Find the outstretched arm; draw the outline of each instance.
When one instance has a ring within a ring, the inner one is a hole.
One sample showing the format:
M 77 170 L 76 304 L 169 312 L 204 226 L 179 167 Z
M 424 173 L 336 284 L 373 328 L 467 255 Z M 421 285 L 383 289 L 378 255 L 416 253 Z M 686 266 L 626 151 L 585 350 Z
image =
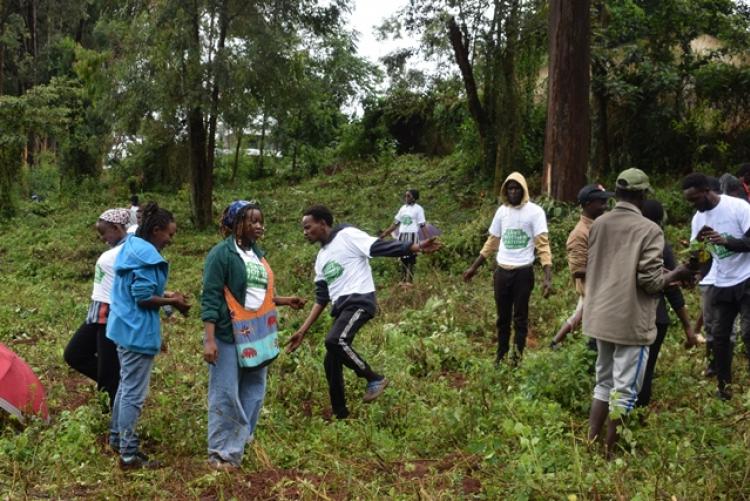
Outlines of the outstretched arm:
M 313 307 L 303 324 L 289 339 L 286 344 L 286 352 L 291 353 L 297 349 L 301 344 L 306 334 L 310 328 L 316 321 L 327 305 L 316 303 Z
M 395 221 L 387 228 L 387 229 L 382 232 L 379 236 L 380 239 L 383 239 L 390 235 L 399 225 L 399 222 Z

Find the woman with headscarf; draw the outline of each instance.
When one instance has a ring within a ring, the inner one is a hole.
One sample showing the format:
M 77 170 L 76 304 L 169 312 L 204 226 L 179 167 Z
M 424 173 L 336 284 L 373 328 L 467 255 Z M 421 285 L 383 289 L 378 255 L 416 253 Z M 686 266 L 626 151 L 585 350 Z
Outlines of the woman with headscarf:
M 221 225 L 232 230 L 231 234 L 212 249 L 207 256 L 204 265 L 201 317 L 204 322 L 204 359 L 209 365 L 208 410 L 208 461 L 213 468 L 227 470 L 240 467 L 246 444 L 252 441 L 265 394 L 267 367 L 278 353 L 276 306 L 290 306 L 298 310 L 304 306 L 305 300 L 298 297 L 280 297 L 275 295 L 273 273 L 257 243 L 264 233 L 264 218 L 260 207 L 257 203 L 240 200 L 232 203 L 225 212 Z
M 111 248 L 100 255 L 95 266 L 93 290 L 86 319 L 70 340 L 64 351 L 64 359 L 69 366 L 96 382 L 98 390 L 107 392 L 109 396 L 109 408 L 113 405 L 119 382 L 119 372 L 120 368 L 115 344 L 106 337 L 106 327 L 111 301 L 111 293 L 114 277 L 114 263 L 127 237 L 126 228 L 131 214 L 126 208 L 108 209 L 100 215 L 95 225 L 99 238 Z

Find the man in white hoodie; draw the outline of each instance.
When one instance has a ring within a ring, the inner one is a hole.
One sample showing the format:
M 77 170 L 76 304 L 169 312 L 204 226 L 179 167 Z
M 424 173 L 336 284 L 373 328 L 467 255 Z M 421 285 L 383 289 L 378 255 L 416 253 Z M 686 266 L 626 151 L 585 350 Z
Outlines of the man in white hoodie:
M 514 326 L 516 351 L 513 355 L 514 362 L 520 359 L 526 344 L 528 328 L 528 304 L 534 285 L 533 263 L 538 256 L 544 271 L 542 296 L 547 298 L 552 289 L 552 262 L 546 217 L 542 208 L 530 201 L 526 180 L 520 173 L 514 172 L 507 177 L 501 188 L 502 205 L 497 209 L 489 229 L 489 236 L 479 255 L 463 275 L 464 282 L 470 281 L 480 266 L 495 253 L 498 266 L 494 273 L 494 291 L 497 313 L 498 345 L 495 364 L 500 364 L 509 351 L 511 318 Z

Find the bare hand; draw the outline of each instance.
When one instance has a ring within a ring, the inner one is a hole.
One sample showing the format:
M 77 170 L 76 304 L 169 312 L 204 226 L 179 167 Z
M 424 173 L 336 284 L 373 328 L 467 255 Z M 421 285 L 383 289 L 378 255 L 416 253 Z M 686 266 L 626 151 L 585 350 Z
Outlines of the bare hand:
M 427 254 L 435 252 L 440 249 L 442 245 L 437 239 L 437 237 L 431 237 L 431 238 L 421 241 L 418 245 L 419 250 L 423 253 Z
M 463 276 L 463 281 L 467 283 L 470 282 L 476 273 L 476 268 L 470 267 L 463 273 L 462 278 Z
M 305 334 L 301 331 L 297 331 L 287 340 L 286 345 L 286 353 L 291 353 L 295 351 L 301 344 L 304 338 Z
M 305 305 L 307 300 L 303 298 L 297 296 L 293 296 L 288 299 L 290 300 L 289 301 L 288 306 L 296 310 L 298 310 L 302 309 Z
M 192 306 L 187 301 L 186 297 L 182 294 L 178 292 L 173 292 L 170 297 L 174 300 L 173 306 L 184 316 L 187 316 Z
M 715 230 L 711 230 L 704 233 L 703 238 L 711 243 L 711 244 L 725 246 L 727 243 L 727 239 Z
M 204 350 L 203 355 L 204 361 L 210 364 L 214 365 L 218 357 L 218 349 L 215 340 L 206 340 L 204 343 Z
M 546 300 L 553 291 L 552 284 L 551 280 L 545 278 L 543 282 L 542 296 L 543 296 Z

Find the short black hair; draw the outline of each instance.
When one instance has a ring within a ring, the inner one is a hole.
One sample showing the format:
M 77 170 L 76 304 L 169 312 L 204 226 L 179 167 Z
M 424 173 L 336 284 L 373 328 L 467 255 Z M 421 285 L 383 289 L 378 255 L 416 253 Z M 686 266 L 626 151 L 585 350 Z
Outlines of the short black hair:
M 310 207 L 303 212 L 303 216 L 311 216 L 316 220 L 325 222 L 329 226 L 333 226 L 333 215 L 329 209 L 323 205 L 317 204 Z
M 708 178 L 705 174 L 701 173 L 691 173 L 683 178 L 682 183 L 682 191 L 692 188 L 699 190 L 709 190 L 711 189 Z
M 747 163 L 743 163 L 738 166 L 737 177 L 739 178 L 750 177 L 750 163 L 745 162 Z
M 412 196 L 415 202 L 418 200 L 419 200 L 419 191 L 415 189 L 407 189 L 406 191 L 410 193 Z
M 171 212 L 158 206 L 156 202 L 151 201 L 147 203 L 143 210 L 141 223 L 136 231 L 135 235 L 148 241 L 152 234 L 154 229 L 159 228 L 166 228 L 170 223 L 174 222 L 174 218 Z
M 651 199 L 646 199 L 643 203 L 641 209 L 642 215 L 648 219 L 659 225 L 661 225 L 664 219 L 664 209 L 662 205 L 659 201 Z
M 629 202 L 638 202 L 642 201 L 645 197 L 645 190 L 627 190 L 617 187 L 615 190 L 615 197 L 617 200 Z
M 139 205 L 139 197 L 136 195 L 132 195 L 130 198 L 130 200 L 131 204 L 136 206 Z

